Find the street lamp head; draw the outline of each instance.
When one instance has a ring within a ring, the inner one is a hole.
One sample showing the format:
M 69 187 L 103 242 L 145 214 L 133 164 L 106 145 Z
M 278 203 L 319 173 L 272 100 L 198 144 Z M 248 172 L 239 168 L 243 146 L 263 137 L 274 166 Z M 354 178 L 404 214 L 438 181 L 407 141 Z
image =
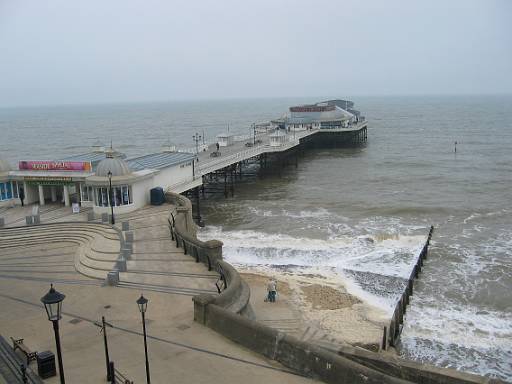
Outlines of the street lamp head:
M 141 294 L 140 298 L 136 301 L 139 308 L 139 310 L 141 313 L 145 313 L 146 312 L 148 300 Z
M 41 302 L 44 304 L 48 317 L 49 321 L 58 321 L 61 317 L 61 310 L 62 302 L 66 296 L 57 291 L 53 288 L 53 284 L 51 284 L 51 288 L 47 294 L 41 298 Z

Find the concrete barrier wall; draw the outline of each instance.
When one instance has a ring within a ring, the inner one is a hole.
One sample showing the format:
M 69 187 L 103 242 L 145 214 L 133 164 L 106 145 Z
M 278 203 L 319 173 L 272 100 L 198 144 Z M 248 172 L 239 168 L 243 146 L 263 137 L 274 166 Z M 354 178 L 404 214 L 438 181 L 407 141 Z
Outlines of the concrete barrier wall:
M 170 213 L 169 222 L 170 233 L 177 246 L 183 248 L 185 253 L 195 258 L 196 262 L 202 262 L 211 270 L 217 270 L 222 280 L 222 291 L 216 296 L 208 294 L 194 296 L 194 319 L 201 323 L 205 323 L 206 305 L 215 304 L 235 313 L 252 317 L 252 310 L 249 303 L 250 295 L 250 290 L 248 286 L 241 278 L 238 272 L 228 263 L 222 260 L 222 242 L 214 240 L 204 242 L 196 238 L 197 229 L 192 217 L 192 205 L 186 197 L 170 192 L 165 194 L 168 202 L 174 206 Z
M 238 315 L 214 304 L 209 304 L 206 309 L 206 320 L 205 325 L 235 342 L 269 358 L 275 360 L 305 376 L 317 378 L 327 383 L 364 383 L 368 384 L 387 383 L 400 384 L 409 382 L 404 380 L 392 377 L 320 348 L 308 343 L 302 342 L 295 338 L 270 327 L 261 324 L 256 321 Z
M 502 383 L 502 381 L 495 379 L 485 378 L 480 376 L 458 371 L 453 369 L 440 368 L 402 359 L 398 357 L 376 353 L 360 348 L 354 347 L 347 345 L 343 345 L 336 350 L 332 350 L 332 352 L 356 362 L 388 374 L 397 377 L 416 383 L 429 384 L 450 384 L 454 383 L 461 384 L 467 384 Z

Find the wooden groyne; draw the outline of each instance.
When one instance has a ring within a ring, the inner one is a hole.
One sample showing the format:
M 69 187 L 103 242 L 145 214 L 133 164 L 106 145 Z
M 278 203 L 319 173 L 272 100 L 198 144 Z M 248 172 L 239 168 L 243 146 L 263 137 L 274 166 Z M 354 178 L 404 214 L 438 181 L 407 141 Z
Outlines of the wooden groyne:
M 408 279 L 403 292 L 395 307 L 390 323 L 389 328 L 385 326 L 383 332 L 382 349 L 385 350 L 390 346 L 395 347 L 398 343 L 403 326 L 405 313 L 410 302 L 410 298 L 413 294 L 414 280 L 418 278 L 424 263 L 427 258 L 429 245 L 431 240 L 434 228 L 435 227 L 431 226 L 425 243 L 419 255 Z

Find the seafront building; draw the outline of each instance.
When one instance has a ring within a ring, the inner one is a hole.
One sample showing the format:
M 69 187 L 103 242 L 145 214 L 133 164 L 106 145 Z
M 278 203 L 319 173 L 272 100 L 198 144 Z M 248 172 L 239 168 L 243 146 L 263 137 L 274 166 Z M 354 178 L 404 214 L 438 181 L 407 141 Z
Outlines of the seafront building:
M 127 159 L 124 155 L 111 149 L 94 147 L 91 152 L 69 157 L 55 161 L 39 161 L 25 160 L 19 161 L 18 170 L 13 170 L 5 160 L 0 163 L 0 206 L 19 205 L 23 196 L 24 204 L 37 203 L 42 206 L 47 202 L 60 202 L 67 206 L 76 203 L 84 207 L 92 207 L 95 214 L 108 213 L 112 204 L 116 213 L 130 212 L 150 203 L 150 190 L 157 186 L 167 189 L 177 184 L 186 186 L 188 181 L 193 184 L 193 162 L 195 154 L 165 151 Z M 110 182 L 112 187 L 111 197 L 109 193 Z
M 271 121 L 271 127 L 285 129 L 288 131 L 301 131 L 311 129 L 334 129 L 347 128 L 351 125 L 364 120 L 359 111 L 354 109 L 354 102 L 346 100 L 335 99 L 312 104 L 308 104 L 289 107 L 290 116 L 288 116 Z

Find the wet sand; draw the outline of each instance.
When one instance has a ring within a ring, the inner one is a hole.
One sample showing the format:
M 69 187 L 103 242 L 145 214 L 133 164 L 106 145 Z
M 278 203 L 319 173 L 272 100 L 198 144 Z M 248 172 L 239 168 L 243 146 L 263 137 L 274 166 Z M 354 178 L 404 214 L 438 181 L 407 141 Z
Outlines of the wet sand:
M 346 343 L 372 350 L 378 351 L 382 339 L 383 327 L 387 325 L 388 319 L 385 312 L 362 301 L 358 298 L 348 293 L 342 284 L 330 281 L 324 277 L 309 274 L 301 275 L 276 272 L 266 273 L 266 271 L 246 269 L 236 266 L 244 279 L 251 287 L 251 302 L 256 314 L 256 318 L 263 317 L 269 326 L 281 327 L 283 323 L 271 317 L 292 319 L 296 319 L 296 327 L 287 329 L 290 333 L 304 340 L 321 343 L 327 343 L 333 345 Z M 266 285 L 270 276 L 276 278 L 278 291 L 277 304 L 263 302 L 266 294 Z

